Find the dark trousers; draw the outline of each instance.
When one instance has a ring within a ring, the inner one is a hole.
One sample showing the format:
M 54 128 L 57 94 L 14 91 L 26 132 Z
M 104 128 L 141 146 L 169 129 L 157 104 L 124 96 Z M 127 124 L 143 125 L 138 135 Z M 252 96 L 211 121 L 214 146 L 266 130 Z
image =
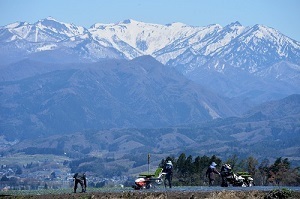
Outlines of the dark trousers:
M 214 182 L 214 178 L 209 178 L 209 186 L 213 186 Z
M 222 181 L 221 186 L 224 187 L 228 187 L 228 184 L 226 176 L 222 176 Z
M 164 183 L 165 187 L 167 186 L 167 182 L 165 181 L 168 181 L 170 189 L 171 187 L 172 189 L 172 174 L 168 174 L 168 172 L 165 177 L 165 179 Z
M 82 192 L 85 192 L 85 189 L 83 181 L 79 179 L 75 179 L 74 184 L 74 192 L 75 194 L 78 186 L 78 182 L 81 186 L 82 190 Z

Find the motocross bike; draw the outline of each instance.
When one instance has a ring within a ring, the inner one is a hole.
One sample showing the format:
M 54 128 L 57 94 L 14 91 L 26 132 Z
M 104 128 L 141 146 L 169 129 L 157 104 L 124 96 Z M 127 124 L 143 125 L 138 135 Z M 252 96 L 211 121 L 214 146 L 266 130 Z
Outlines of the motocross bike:
M 226 164 L 222 166 L 221 171 L 222 182 L 221 186 L 224 187 L 228 187 L 229 185 L 236 186 L 247 187 L 254 186 L 254 184 L 252 176 L 247 172 L 237 172 L 236 175 L 233 171 L 232 173 L 231 166 L 228 164 Z
M 162 168 L 158 168 L 154 174 L 145 173 L 139 174 L 138 178 L 135 180 L 135 184 L 132 186 L 135 190 L 146 189 L 154 188 L 156 186 L 162 184 L 163 180 L 163 176 L 166 174 L 161 171 L 163 170 Z

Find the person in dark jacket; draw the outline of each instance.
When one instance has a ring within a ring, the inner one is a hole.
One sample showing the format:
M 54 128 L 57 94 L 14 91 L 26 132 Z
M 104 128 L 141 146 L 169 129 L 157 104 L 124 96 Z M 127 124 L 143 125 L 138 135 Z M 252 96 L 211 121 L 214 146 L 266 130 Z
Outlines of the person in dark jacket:
M 224 187 L 228 187 L 227 177 L 230 176 L 234 175 L 233 174 L 232 172 L 231 165 L 229 164 L 224 164 L 223 166 L 222 164 L 221 170 L 220 174 L 221 172 L 222 181 L 221 186 Z
M 209 186 L 212 186 L 214 182 L 215 178 L 215 174 L 221 175 L 220 174 L 217 170 L 216 168 L 217 164 L 214 162 L 212 162 L 210 166 L 208 168 L 206 172 L 206 177 L 208 177 L 209 181 Z
M 173 165 L 171 161 L 169 160 L 166 164 L 164 168 L 163 169 L 163 173 L 167 173 L 165 174 L 165 178 L 164 183 L 166 189 L 167 183 L 166 181 L 168 181 L 170 189 L 171 187 L 172 189 L 172 181 L 173 169 Z
M 80 186 L 81 184 L 82 192 L 86 192 L 86 177 L 85 173 L 75 173 L 73 177 L 74 179 L 74 193 L 76 193 L 77 188 L 79 182 Z

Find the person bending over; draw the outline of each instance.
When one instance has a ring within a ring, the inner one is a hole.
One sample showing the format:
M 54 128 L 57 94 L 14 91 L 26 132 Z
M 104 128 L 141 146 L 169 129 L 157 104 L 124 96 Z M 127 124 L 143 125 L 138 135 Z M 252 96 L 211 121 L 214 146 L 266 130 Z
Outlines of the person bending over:
M 81 184 L 82 192 L 86 192 L 86 177 L 85 173 L 75 173 L 73 177 L 74 179 L 74 193 L 76 193 L 77 188 L 79 182 L 80 186 Z

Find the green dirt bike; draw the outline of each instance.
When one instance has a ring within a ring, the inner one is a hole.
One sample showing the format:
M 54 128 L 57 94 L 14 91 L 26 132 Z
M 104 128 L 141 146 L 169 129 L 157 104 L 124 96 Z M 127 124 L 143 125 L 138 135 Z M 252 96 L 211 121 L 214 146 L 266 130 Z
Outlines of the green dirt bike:
M 166 174 L 162 172 L 163 170 L 162 168 L 158 168 L 153 174 L 147 172 L 139 174 L 138 178 L 135 180 L 135 184 L 131 187 L 134 188 L 136 190 L 144 189 L 148 189 L 153 188 L 158 185 L 162 184 L 163 180 L 163 176 Z
M 226 164 L 222 166 L 221 171 L 222 182 L 221 186 L 223 187 L 227 187 L 230 185 L 235 186 L 246 187 L 250 187 L 255 185 L 252 176 L 247 172 L 237 172 L 236 175 L 233 171 L 232 173 L 231 166 L 228 164 Z

